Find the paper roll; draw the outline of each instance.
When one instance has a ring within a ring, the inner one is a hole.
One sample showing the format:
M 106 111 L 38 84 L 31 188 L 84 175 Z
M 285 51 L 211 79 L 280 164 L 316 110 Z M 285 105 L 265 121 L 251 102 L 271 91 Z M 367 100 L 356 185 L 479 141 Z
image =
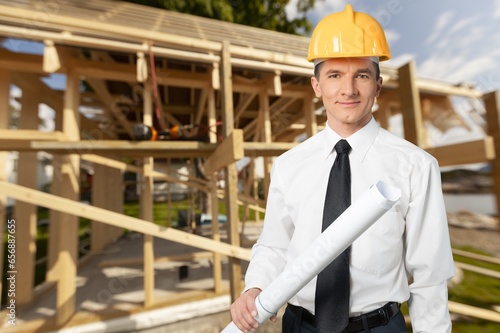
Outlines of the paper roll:
M 261 325 L 272 316 L 276 314 L 281 307 L 349 246 L 364 232 L 392 207 L 399 200 L 401 193 L 398 188 L 379 181 L 373 185 L 358 199 L 352 204 L 290 265 L 281 273 L 260 293 L 255 302 L 258 314 L 255 318 Z M 232 321 L 221 333 L 242 333 Z

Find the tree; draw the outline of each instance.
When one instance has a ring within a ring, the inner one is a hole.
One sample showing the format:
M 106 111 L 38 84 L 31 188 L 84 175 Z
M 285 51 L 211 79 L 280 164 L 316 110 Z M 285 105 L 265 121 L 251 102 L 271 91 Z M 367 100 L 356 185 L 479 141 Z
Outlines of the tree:
M 291 0 L 123 0 L 125 1 L 158 8 L 225 21 L 271 30 L 294 34 L 305 34 L 310 32 L 312 27 L 305 14 L 314 7 L 316 0 L 297 0 L 297 17 L 290 20 L 287 17 L 285 8 Z

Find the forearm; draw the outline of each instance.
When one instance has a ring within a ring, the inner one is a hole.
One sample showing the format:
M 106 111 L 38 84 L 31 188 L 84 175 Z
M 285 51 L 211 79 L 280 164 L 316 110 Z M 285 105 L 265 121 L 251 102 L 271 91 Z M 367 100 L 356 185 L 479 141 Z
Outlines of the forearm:
M 451 321 L 448 308 L 448 302 L 447 281 L 444 281 L 437 285 L 422 287 L 414 287 L 410 286 L 410 298 L 408 301 L 410 317 L 413 332 L 418 333 L 451 333 Z

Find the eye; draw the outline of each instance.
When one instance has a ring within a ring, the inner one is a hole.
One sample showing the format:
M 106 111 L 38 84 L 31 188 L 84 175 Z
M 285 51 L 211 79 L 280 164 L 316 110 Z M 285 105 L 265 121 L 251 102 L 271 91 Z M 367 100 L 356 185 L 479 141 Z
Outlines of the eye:
M 341 76 L 337 73 L 332 73 L 327 76 L 329 78 L 338 78 Z
M 369 79 L 369 75 L 365 74 L 359 74 L 355 77 L 362 79 Z

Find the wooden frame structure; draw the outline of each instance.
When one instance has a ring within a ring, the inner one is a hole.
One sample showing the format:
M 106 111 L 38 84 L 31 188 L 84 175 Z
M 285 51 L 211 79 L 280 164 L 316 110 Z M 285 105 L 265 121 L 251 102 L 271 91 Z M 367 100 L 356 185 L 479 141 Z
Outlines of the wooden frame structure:
M 315 99 L 309 83 L 313 67 L 304 59 L 309 39 L 114 1 L 78 0 L 40 2 L 0 0 L 0 37 L 44 42 L 44 55 L 24 54 L 0 48 L 0 104 L 2 110 L 9 110 L 9 92 L 11 83 L 23 90 L 20 130 L 8 130 L 8 112 L 0 112 L 0 151 L 20 151 L 18 185 L 6 183 L 6 174 L 0 174 L 0 227 L 4 230 L 6 195 L 17 201 L 15 214 L 19 235 L 18 265 L 30 274 L 23 274 L 23 288 L 17 295 L 19 304 L 29 304 L 35 297 L 32 275 L 36 232 L 36 206 L 51 208 L 50 246 L 46 283 L 54 284 L 57 291 L 56 327 L 64 326 L 75 313 L 75 278 L 77 269 L 78 217 L 93 219 L 92 250 L 98 250 L 114 240 L 124 227 L 144 234 L 144 308 L 154 307 L 153 250 L 154 237 L 192 244 L 214 254 L 214 293 L 222 293 L 220 255 L 230 256 L 230 293 L 233 299 L 241 292 L 241 260 L 249 260 L 249 250 L 240 247 L 238 205 L 243 204 L 263 212 L 264 202 L 248 195 L 253 182 L 248 180 L 244 194 L 237 191 L 238 173 L 235 162 L 243 157 L 264 159 L 265 186 L 269 186 L 269 174 L 272 158 L 294 146 L 298 137 L 309 137 L 320 129 L 326 118 L 321 112 L 321 102 Z M 391 115 L 402 112 L 405 137 L 432 153 L 443 166 L 482 162 L 492 162 L 498 199 L 500 190 L 500 165 L 498 161 L 500 142 L 499 102 L 497 93 L 482 94 L 476 90 L 417 78 L 413 62 L 399 68 L 382 67 L 384 86 L 374 117 L 387 129 Z M 217 214 L 213 214 L 212 240 L 170 228 L 160 228 L 152 223 L 153 179 L 184 183 L 209 195 L 212 207 L 217 207 L 220 195 L 225 200 L 228 222 L 228 244 L 220 241 Z M 449 102 L 451 95 L 485 100 L 489 134 L 484 139 L 442 147 L 433 147 L 427 144 L 424 121 L 433 121 L 433 103 L 448 103 L 450 113 L 457 117 Z M 141 175 L 141 220 L 122 215 L 121 193 L 102 195 L 109 186 L 122 186 L 122 171 L 132 171 Z M 204 179 L 191 175 L 189 182 L 153 168 L 158 160 L 201 158 L 204 171 Z M 50 194 L 37 191 L 33 180 L 35 155 L 39 150 L 54 154 L 54 166 L 59 180 L 53 182 Z M 168 129 L 178 125 L 186 129 L 187 139 L 174 141 L 134 141 L 133 125 L 138 123 Z M 79 203 L 79 165 L 81 160 L 93 162 L 101 185 L 95 186 L 93 208 Z M 37 107 L 42 102 L 56 112 L 56 131 L 48 133 L 37 131 Z M 49 74 L 64 74 L 66 79 L 65 91 L 53 90 L 41 80 Z M 217 174 L 223 171 L 225 186 L 223 190 L 217 188 Z M 422 110 L 423 100 L 428 101 L 428 113 Z

